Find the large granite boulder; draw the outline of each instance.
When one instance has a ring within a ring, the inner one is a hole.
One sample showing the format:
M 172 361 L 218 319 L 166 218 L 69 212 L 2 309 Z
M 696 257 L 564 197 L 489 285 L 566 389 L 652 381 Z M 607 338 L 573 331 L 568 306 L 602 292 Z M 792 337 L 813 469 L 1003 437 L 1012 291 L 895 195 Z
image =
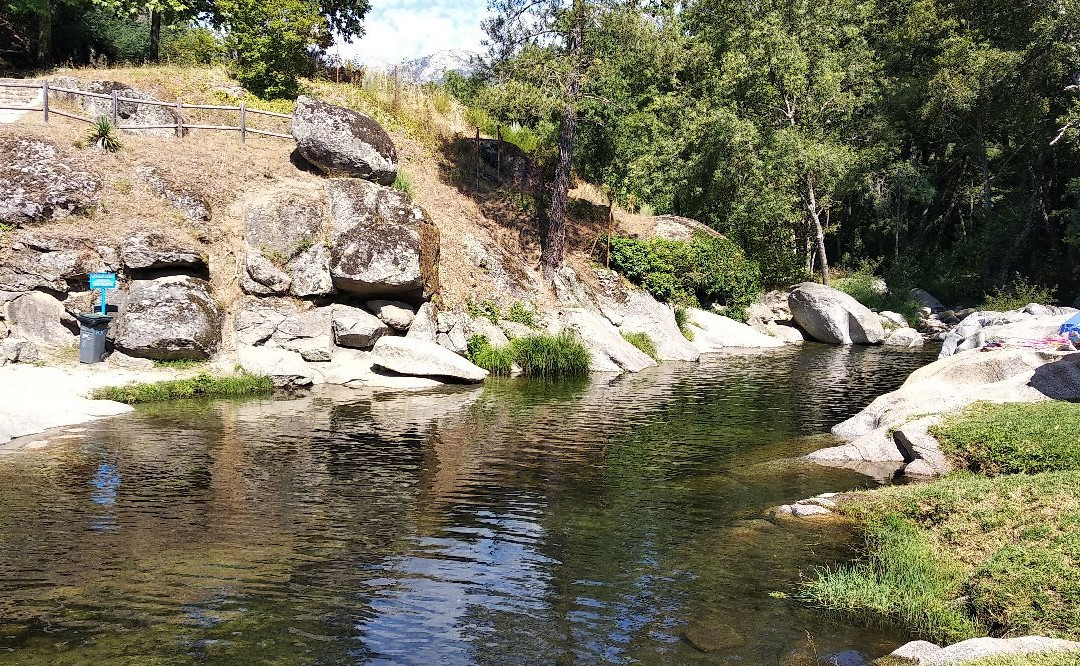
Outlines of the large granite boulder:
M 237 350 L 238 361 L 242 369 L 250 374 L 269 377 L 275 386 L 282 388 L 288 388 L 309 386 L 314 383 L 315 373 L 298 352 L 273 347 L 240 345 Z
M 361 113 L 333 105 L 310 97 L 300 96 L 296 102 L 291 128 L 300 155 L 328 175 L 338 177 L 358 177 L 388 186 L 394 183 L 397 173 L 397 154 L 393 143 L 386 131 L 373 119 Z
M 417 299 L 430 296 L 437 291 L 438 273 L 439 231 L 424 210 L 412 203 L 404 193 L 360 179 L 335 179 L 328 182 L 331 224 L 330 270 L 334 285 L 339 291 L 366 296 L 395 295 L 402 298 Z
M 380 319 L 388 325 L 399 331 L 408 331 L 413 322 L 417 310 L 411 305 L 399 301 L 379 300 L 373 300 L 366 303 L 366 307 Z
M 331 309 L 331 314 L 333 333 L 336 344 L 342 347 L 364 349 L 372 347 L 383 336 L 389 333 L 389 327 L 378 317 L 359 308 L 342 305 L 333 305 Z
M 159 231 L 146 231 L 133 234 L 121 242 L 120 253 L 125 268 L 133 270 L 162 269 L 195 269 L 207 266 L 204 253 L 195 243 L 188 239 L 180 236 L 170 237 Z
M 488 376 L 487 371 L 474 365 L 466 359 L 434 343 L 402 337 L 381 337 L 373 347 L 372 365 L 403 375 L 430 377 L 444 377 L 469 382 L 481 382 Z
M 68 346 L 76 343 L 76 338 L 72 330 L 66 327 L 63 322 L 74 323 L 73 319 L 67 314 L 61 302 L 51 295 L 40 292 L 31 292 L 20 296 L 8 303 L 4 309 L 4 317 L 14 330 L 15 335 L 43 346 Z
M 796 323 L 816 340 L 832 344 L 879 344 L 885 340 L 885 332 L 877 315 L 850 296 L 840 291 L 812 282 L 806 282 L 797 286 L 788 296 L 788 303 Z
M 429 302 L 420 306 L 415 315 L 407 333 L 406 337 L 412 339 L 417 339 L 430 342 L 436 342 L 438 331 L 437 317 L 434 305 Z
M 907 299 L 917 302 L 923 307 L 929 308 L 933 312 L 939 312 L 945 309 L 942 303 L 927 291 L 920 288 L 914 288 L 909 291 Z
M 702 353 L 717 352 L 729 348 L 752 348 L 759 349 L 785 347 L 785 342 L 779 338 L 764 334 L 745 324 L 711 312 L 691 308 L 687 310 L 688 315 L 687 328 L 693 337 L 692 344 Z
M 139 104 L 135 102 L 119 102 L 117 106 L 117 118 L 119 126 L 159 126 L 153 129 L 124 130 L 134 134 L 166 136 L 176 136 L 177 115 L 173 107 L 156 104 Z M 59 77 L 51 80 L 51 86 L 78 90 L 100 94 L 110 95 L 114 92 L 120 97 L 136 100 L 159 101 L 151 95 L 143 91 L 115 81 L 84 81 L 71 77 Z M 56 94 L 61 99 L 66 97 L 82 108 L 86 115 L 92 118 L 105 117 L 112 119 L 112 100 L 108 98 L 93 97 L 61 93 Z
M 70 215 L 85 213 L 97 207 L 100 179 L 81 158 L 77 158 L 68 150 L 50 142 L 39 139 L 0 136 L 0 224 L 22 226 L 63 219 Z
M 1056 336 L 1061 325 L 1077 311 L 1071 308 L 1055 308 L 1056 312 L 1045 314 L 1043 309 L 1031 309 L 1041 314 L 1030 314 L 1025 311 L 1012 311 L 1003 313 L 988 311 L 974 312 L 963 319 L 958 326 L 947 334 L 944 338 L 939 358 L 944 358 L 961 352 L 980 348 L 990 342 L 1011 343 L 1022 343 L 1026 341 L 1040 340 L 1050 336 Z
M 582 308 L 572 308 L 564 311 L 560 318 L 562 327 L 577 333 L 581 341 L 590 353 L 590 371 L 604 373 L 639 372 L 645 368 L 657 366 L 657 362 L 624 339 L 616 327 L 607 319 L 592 311 Z
M 241 285 L 246 292 L 258 295 L 282 295 L 287 293 L 300 298 L 324 295 L 334 292 L 329 263 L 330 253 L 327 249 L 325 223 L 327 212 L 326 188 L 320 183 L 292 181 L 281 184 L 249 201 L 245 207 L 244 222 L 247 255 Z
M 115 343 L 116 348 L 131 356 L 161 360 L 191 359 L 200 360 L 209 358 L 216 352 L 221 340 L 221 314 L 211 293 L 209 283 L 201 279 L 184 276 L 171 276 L 150 280 L 138 280 L 131 283 L 127 300 L 119 314 Z
M 889 655 L 919 666 L 950 666 L 977 662 L 981 663 L 996 658 L 1006 659 L 1018 657 L 1070 653 L 1080 653 L 1080 643 L 1066 640 L 1037 636 L 1022 636 L 1009 638 L 999 638 L 983 637 L 970 639 L 945 647 L 922 641 L 909 642 Z M 1080 663 L 1080 654 L 1076 654 L 1076 661 L 1070 663 Z M 1007 663 L 1022 663 L 1021 659 Z M 1065 659 L 1053 663 L 1066 663 Z
M 307 362 L 326 362 L 331 360 L 333 348 L 333 337 L 330 308 L 319 308 L 311 310 L 297 311 L 286 316 L 277 326 L 271 338 L 272 343 L 277 347 L 298 353 Z
M 996 403 L 1041 401 L 1050 399 L 1074 401 L 1080 399 L 1080 353 L 1042 351 L 1024 348 L 1005 348 L 984 352 L 964 353 L 938 360 L 913 372 L 899 389 L 879 397 L 858 414 L 832 428 L 832 433 L 847 443 L 814 452 L 807 457 L 815 462 L 848 466 L 850 462 L 871 463 L 896 463 L 897 467 L 915 458 L 924 459 L 935 469 L 942 466 L 933 456 L 920 452 L 920 447 L 929 451 L 933 445 L 924 441 L 925 427 L 917 419 L 934 415 L 955 413 L 978 400 Z
M 658 358 L 663 361 L 697 361 L 701 352 L 683 336 L 676 321 L 671 307 L 658 301 L 647 292 L 640 289 L 626 288 L 622 285 L 617 288 L 596 294 L 596 302 L 602 314 L 623 333 L 646 333 L 655 345 Z

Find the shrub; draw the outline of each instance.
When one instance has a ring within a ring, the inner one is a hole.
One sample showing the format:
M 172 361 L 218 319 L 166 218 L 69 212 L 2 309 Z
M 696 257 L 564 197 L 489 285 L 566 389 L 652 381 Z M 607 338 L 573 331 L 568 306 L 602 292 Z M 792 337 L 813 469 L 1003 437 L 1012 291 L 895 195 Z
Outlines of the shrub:
M 104 116 L 100 116 L 91 127 L 88 138 L 91 143 L 96 145 L 106 152 L 117 152 L 122 147 L 122 143 L 117 136 L 115 127 L 109 119 Z
M 756 298 L 760 290 L 760 272 L 756 263 L 747 259 L 740 248 L 727 238 L 701 233 L 688 242 L 657 238 L 645 240 L 622 236 L 612 236 L 610 240 L 610 265 L 633 283 L 642 286 L 658 299 L 678 305 L 697 307 L 714 304 L 725 305 L 729 317 L 740 318 L 745 317 L 745 310 Z M 605 240 L 597 244 L 598 251 L 605 251 L 608 244 Z
M 133 383 L 119 387 L 106 387 L 95 390 L 92 394 L 93 399 L 110 400 L 131 404 L 163 401 L 196 397 L 229 397 L 272 392 L 274 386 L 268 377 L 252 375 L 247 373 L 216 377 L 204 372 L 190 378 L 149 383 Z
M 564 331 L 556 336 L 543 334 L 519 338 L 511 341 L 510 346 L 514 361 L 520 366 L 524 375 L 529 377 L 549 379 L 579 376 L 588 374 L 590 363 L 590 356 L 588 351 L 577 337 L 570 332 Z
M 622 337 L 635 347 L 653 359 L 658 360 L 658 353 L 655 344 L 648 334 L 643 332 L 623 332 Z
M 497 302 L 493 299 L 485 299 L 481 301 L 474 301 L 470 298 L 466 305 L 466 311 L 469 316 L 475 319 L 486 319 L 493 324 L 497 325 L 502 317 L 501 310 Z
M 1080 405 L 1056 401 L 1038 403 L 1002 404 L 976 403 L 934 427 L 931 433 L 940 439 L 943 450 L 973 471 L 989 475 L 1016 474 L 1031 474 L 1050 471 L 1080 470 Z
M 884 281 L 875 274 L 878 264 L 866 261 L 856 271 L 847 273 L 833 281 L 833 287 L 851 296 L 866 307 L 881 311 L 893 311 L 902 315 L 910 326 L 917 324 L 922 306 L 919 302 L 908 299 L 906 295 L 910 289 L 905 283 L 901 283 L 901 288 L 895 291 L 890 288 L 894 285 L 884 285 Z
M 209 29 L 195 25 L 174 25 L 163 28 L 160 50 L 160 56 L 163 61 L 173 64 L 184 66 L 209 65 L 223 60 L 225 53 L 223 47 L 215 34 Z
M 414 186 L 410 177 L 404 171 L 399 168 L 394 182 L 392 186 L 395 189 L 408 195 L 411 200 L 414 196 Z
M 1016 275 L 1010 285 L 998 287 L 984 297 L 981 309 L 999 312 L 1003 312 L 1020 309 L 1031 303 L 1048 304 L 1053 301 L 1053 293 L 1057 287 L 1048 288 L 1029 283 L 1023 276 Z
M 531 328 L 538 328 L 538 322 L 536 321 L 534 309 L 526 306 L 522 301 L 516 301 L 506 313 L 503 317 L 503 320 L 522 324 Z

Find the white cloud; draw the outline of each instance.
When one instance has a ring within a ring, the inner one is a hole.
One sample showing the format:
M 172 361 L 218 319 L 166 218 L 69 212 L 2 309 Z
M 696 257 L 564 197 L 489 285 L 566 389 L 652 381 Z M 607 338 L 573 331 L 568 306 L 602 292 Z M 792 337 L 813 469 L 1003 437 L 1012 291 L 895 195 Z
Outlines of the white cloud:
M 343 59 L 355 59 L 370 63 L 395 64 L 403 60 L 416 58 L 446 49 L 481 50 L 481 41 L 484 36 L 480 25 L 487 12 L 487 0 L 373 0 L 373 7 L 365 19 L 365 36 L 357 42 L 333 47 L 331 53 L 338 52 Z

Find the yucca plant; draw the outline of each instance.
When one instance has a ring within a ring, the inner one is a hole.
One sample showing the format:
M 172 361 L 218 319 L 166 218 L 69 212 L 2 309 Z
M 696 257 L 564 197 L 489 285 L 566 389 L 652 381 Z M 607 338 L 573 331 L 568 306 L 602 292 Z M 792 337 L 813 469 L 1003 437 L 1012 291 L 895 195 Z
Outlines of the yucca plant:
M 116 152 L 123 146 L 117 135 L 115 127 L 107 117 L 101 116 L 93 123 L 88 139 L 104 151 L 111 152 Z

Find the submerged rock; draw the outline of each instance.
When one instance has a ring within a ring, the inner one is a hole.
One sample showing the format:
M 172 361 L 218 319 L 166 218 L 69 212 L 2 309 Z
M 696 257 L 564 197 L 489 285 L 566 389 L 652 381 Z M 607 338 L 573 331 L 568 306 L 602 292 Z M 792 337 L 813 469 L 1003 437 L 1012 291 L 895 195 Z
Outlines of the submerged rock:
M 306 96 L 299 96 L 296 102 L 290 130 L 297 144 L 297 152 L 306 160 L 330 176 L 363 178 L 385 186 L 393 185 L 397 175 L 397 153 L 391 138 L 375 120 L 361 113 L 340 107 Z
M 138 280 L 131 283 L 127 301 L 119 313 L 115 344 L 117 349 L 132 356 L 162 360 L 188 359 L 201 360 L 209 358 L 216 352 L 221 340 L 221 315 L 206 281 L 186 276 L 172 276 L 149 280 Z
M 794 320 L 816 340 L 832 344 L 878 344 L 884 341 L 885 334 L 878 316 L 846 293 L 812 282 L 806 282 L 797 286 L 787 298 Z

